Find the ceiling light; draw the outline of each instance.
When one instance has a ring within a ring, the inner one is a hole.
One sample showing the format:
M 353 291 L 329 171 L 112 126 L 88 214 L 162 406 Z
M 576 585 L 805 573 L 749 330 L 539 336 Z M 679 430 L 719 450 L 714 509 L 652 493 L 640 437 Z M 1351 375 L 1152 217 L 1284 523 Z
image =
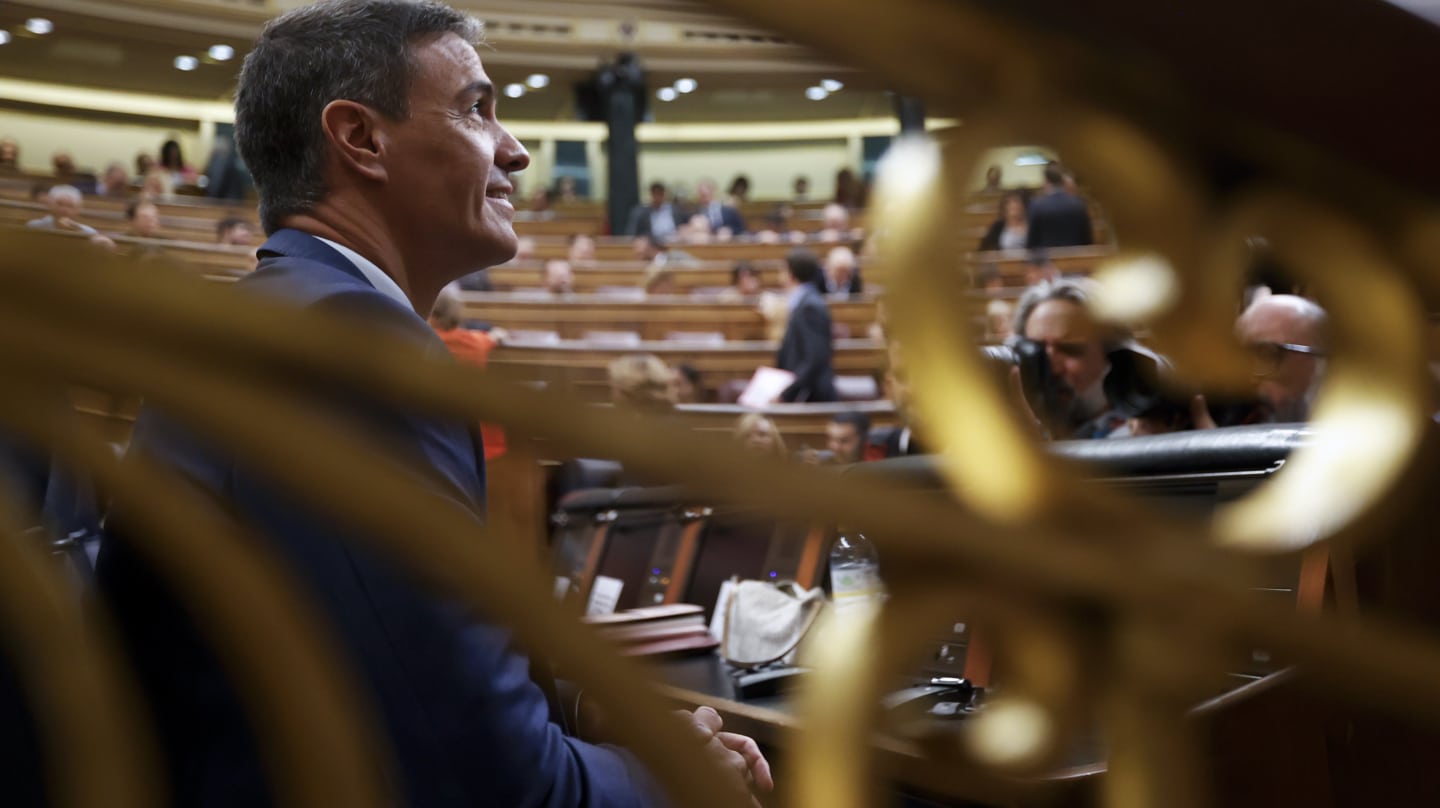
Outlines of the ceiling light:
M 521 97 L 526 93 L 526 89 L 525 85 L 518 83 L 510 83 L 505 86 L 503 91 L 505 96 L 513 99 Z
M 31 33 L 37 35 L 45 35 L 51 33 L 54 27 L 52 21 L 48 19 L 36 17 L 28 19 L 25 23 L 25 28 Z
M 827 78 L 820 81 L 818 85 L 828 93 L 834 93 L 839 91 L 845 87 L 843 83 L 837 80 Z
M 665 102 L 669 102 L 674 100 L 678 97 L 678 93 L 676 89 L 672 87 L 663 87 L 658 89 L 656 95 L 659 100 Z
M 817 101 L 825 99 L 830 93 L 822 87 L 818 86 L 811 86 L 804 91 L 807 98 L 813 101 Z
M 0 45 L 6 44 L 11 41 L 11 35 L 8 31 L 0 30 Z
M 694 91 L 698 87 L 698 83 L 694 78 L 678 78 L 674 84 L 674 88 L 678 93 L 687 94 Z
M 234 48 L 228 45 L 220 44 L 210 46 L 208 53 L 211 59 L 221 62 L 227 61 L 233 58 L 235 54 Z
M 550 78 L 547 74 L 539 73 L 529 75 L 525 82 L 530 88 L 538 90 L 547 87 L 550 82 Z
M 196 57 L 187 55 L 176 56 L 173 63 L 175 68 L 182 71 L 192 71 L 198 68 L 199 61 Z

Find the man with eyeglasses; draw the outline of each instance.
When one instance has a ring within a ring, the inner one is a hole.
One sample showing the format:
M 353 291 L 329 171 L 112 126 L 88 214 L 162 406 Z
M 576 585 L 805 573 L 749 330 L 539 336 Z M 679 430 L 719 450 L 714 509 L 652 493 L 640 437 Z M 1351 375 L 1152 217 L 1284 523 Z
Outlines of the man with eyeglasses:
M 1326 311 L 1313 301 L 1293 295 L 1270 295 L 1256 300 L 1238 319 L 1236 328 L 1239 339 L 1253 354 L 1257 393 L 1269 407 L 1272 420 L 1279 422 L 1299 422 L 1307 420 L 1324 371 Z
M 1125 417 L 1115 410 L 1105 394 L 1103 382 L 1110 366 L 1106 351 L 1118 341 L 1115 334 L 1108 337 L 1089 313 L 1088 302 L 1092 293 L 1090 282 L 1084 279 L 1064 278 L 1036 284 L 1025 291 L 1016 307 L 1014 332 L 1018 338 L 1032 341 L 1043 346 L 1055 386 L 1056 412 L 1046 417 L 1045 428 L 1056 439 L 1086 439 L 1107 437 L 1125 423 Z

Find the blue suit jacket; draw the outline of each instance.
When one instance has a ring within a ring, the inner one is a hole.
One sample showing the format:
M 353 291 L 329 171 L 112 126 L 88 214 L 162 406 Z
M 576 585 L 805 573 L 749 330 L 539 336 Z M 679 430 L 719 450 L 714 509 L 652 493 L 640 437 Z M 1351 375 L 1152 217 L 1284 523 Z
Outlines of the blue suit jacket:
M 287 562 L 337 636 L 390 743 L 394 758 L 387 774 L 402 804 L 416 808 L 495 806 L 636 806 L 655 803 L 648 778 L 628 752 L 569 739 L 550 719 L 546 696 L 529 677 L 527 659 L 511 648 L 506 631 L 420 589 L 390 559 L 370 553 L 336 527 L 158 413 L 146 411 L 138 421 L 131 449 L 168 465 L 228 506 Z M 185 610 L 124 542 L 124 514 L 111 521 L 119 527 L 101 552 L 98 575 L 101 591 L 113 609 L 156 716 L 171 769 L 176 806 L 252 806 L 272 803 L 247 719 L 214 656 L 195 631 Z M 349 261 L 321 241 L 298 231 L 280 230 L 261 249 L 261 266 L 240 285 L 302 307 L 362 316 L 369 325 L 413 338 L 418 351 L 443 351 L 443 345 L 414 311 L 375 290 Z M 358 418 L 378 437 L 394 440 L 396 462 L 426 481 L 433 497 L 463 502 L 481 515 L 485 474 L 468 427 L 374 406 L 361 408 L 347 402 L 336 407 L 338 417 Z

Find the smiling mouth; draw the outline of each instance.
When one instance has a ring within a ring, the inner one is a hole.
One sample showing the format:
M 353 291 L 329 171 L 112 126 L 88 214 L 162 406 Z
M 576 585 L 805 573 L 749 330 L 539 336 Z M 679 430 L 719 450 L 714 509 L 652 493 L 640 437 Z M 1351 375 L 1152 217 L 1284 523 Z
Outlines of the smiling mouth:
M 509 202 L 510 192 L 505 190 L 489 190 L 486 194 L 487 198 L 503 200 Z

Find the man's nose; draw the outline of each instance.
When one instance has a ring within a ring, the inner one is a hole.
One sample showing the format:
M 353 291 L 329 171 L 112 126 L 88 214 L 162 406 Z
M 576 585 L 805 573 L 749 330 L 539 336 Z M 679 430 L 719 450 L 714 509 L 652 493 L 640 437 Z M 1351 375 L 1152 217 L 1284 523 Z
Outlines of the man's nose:
M 530 165 L 530 156 L 524 146 L 509 131 L 502 126 L 501 130 L 502 134 L 496 155 L 496 164 L 507 172 L 520 172 Z

